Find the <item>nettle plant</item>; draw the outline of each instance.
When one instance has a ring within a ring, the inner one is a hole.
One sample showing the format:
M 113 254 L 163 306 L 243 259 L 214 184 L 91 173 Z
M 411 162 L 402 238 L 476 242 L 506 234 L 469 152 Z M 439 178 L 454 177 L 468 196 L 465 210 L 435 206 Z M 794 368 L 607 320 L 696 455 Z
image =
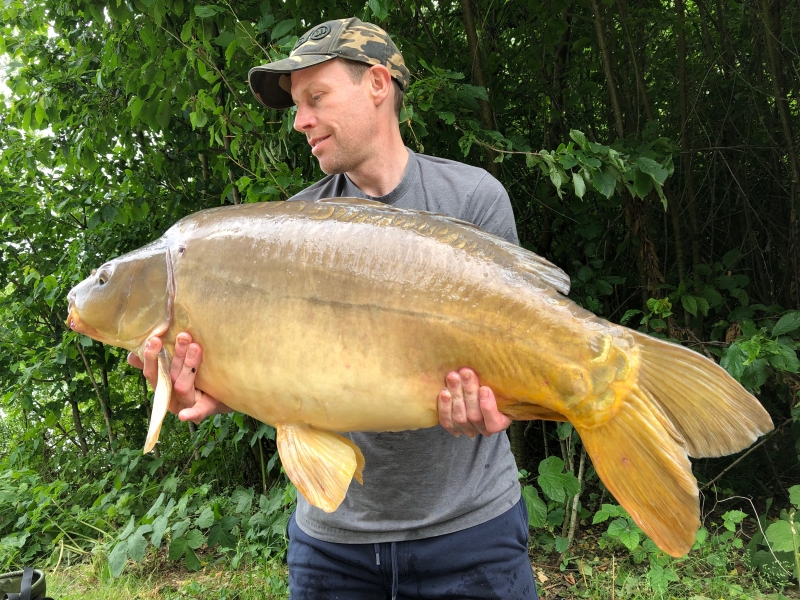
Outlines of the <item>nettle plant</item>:
M 758 530 L 747 545 L 745 559 L 752 568 L 757 569 L 769 579 L 780 582 L 792 579 L 800 582 L 800 523 L 796 520 L 797 512 L 800 507 L 800 486 L 796 485 L 788 489 L 791 508 L 781 510 L 779 518 L 768 525 L 766 515 L 760 516 L 757 523 Z M 767 502 L 766 513 L 771 506 L 772 501 Z

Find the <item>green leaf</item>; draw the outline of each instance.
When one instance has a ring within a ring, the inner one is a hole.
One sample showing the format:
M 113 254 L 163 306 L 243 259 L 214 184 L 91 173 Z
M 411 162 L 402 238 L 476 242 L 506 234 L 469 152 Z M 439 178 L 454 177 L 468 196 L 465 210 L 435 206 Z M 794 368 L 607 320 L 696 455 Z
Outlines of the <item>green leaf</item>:
M 209 507 L 206 507 L 202 512 L 195 522 L 195 526 L 199 528 L 204 529 L 209 527 L 213 524 L 215 519 L 213 510 Z
M 732 532 L 736 531 L 737 525 L 742 522 L 744 518 L 746 518 L 747 514 L 741 511 L 737 510 L 733 510 L 727 512 L 722 515 L 723 521 L 725 528 Z
M 113 578 L 116 578 L 120 576 L 126 564 L 128 551 L 128 541 L 119 541 L 116 545 L 108 557 L 108 562 L 109 570 Z
M 187 43 L 191 39 L 192 35 L 193 25 L 193 21 L 189 18 L 184 24 L 181 30 L 180 38 L 183 43 Z M 200 8 L 199 6 L 195 8 Z
M 788 488 L 790 502 L 795 506 L 800 508 L 800 485 L 796 485 Z
M 640 540 L 640 532 L 634 529 L 630 529 L 623 532 L 619 534 L 619 540 L 627 547 L 629 551 L 633 552 L 639 544 Z
M 215 44 L 221 47 L 226 48 L 236 39 L 236 35 L 232 32 L 228 31 L 223 31 L 218 37 L 213 40 Z
M 599 294 L 606 295 L 611 295 L 613 292 L 613 288 L 611 284 L 607 281 L 603 279 L 599 279 L 596 283 L 597 290 Z
M 523 487 L 522 492 L 528 512 L 529 526 L 533 528 L 541 528 L 545 526 L 547 514 L 547 508 L 544 502 L 540 499 L 537 490 L 531 485 Z
M 584 180 L 582 176 L 577 172 L 573 172 L 572 176 L 575 193 L 579 198 L 583 198 L 586 190 L 586 185 Z
M 188 540 L 184 537 L 175 537 L 170 544 L 169 549 L 168 558 L 173 561 L 181 558 L 184 554 L 188 546 Z
M 456 119 L 454 113 L 447 111 L 442 111 L 438 113 L 439 118 L 443 120 L 445 124 L 450 125 L 454 123 Z
M 163 536 L 168 524 L 169 515 L 165 513 L 154 520 L 153 525 L 153 533 L 151 538 L 151 542 L 154 547 L 159 548 L 162 542 Z
M 577 130 L 571 130 L 569 134 L 571 139 L 575 141 L 581 148 L 582 150 L 586 151 L 589 149 L 587 137 L 581 131 Z
M 188 532 L 186 536 L 188 548 L 197 549 L 205 542 L 205 538 L 200 531 L 196 529 L 193 529 Z
M 231 500 L 236 503 L 235 513 L 236 512 L 240 514 L 250 511 L 254 494 L 251 488 L 247 490 L 238 487 L 231 496 Z
M 382 0 L 368 0 L 368 5 L 371 11 L 376 18 L 380 21 L 384 21 L 388 16 L 388 8 Z
M 136 120 L 141 111 L 145 104 L 145 100 L 137 96 L 133 101 L 130 108 L 131 118 L 132 125 Z
M 133 561 L 140 562 L 143 560 L 147 546 L 147 541 L 144 537 L 144 534 L 149 532 L 152 528 L 151 526 L 147 525 L 139 528 L 128 540 L 128 555 Z
M 592 174 L 592 179 L 593 187 L 600 193 L 607 198 L 610 198 L 614 192 L 616 183 L 614 177 L 606 171 L 602 171 L 598 169 L 593 169 Z
M 36 104 L 35 115 L 36 120 L 37 124 L 41 125 L 46 119 L 47 115 L 41 98 L 40 101 Z
M 207 18 L 212 17 L 217 14 L 225 11 L 225 8 L 220 6 L 214 5 L 196 5 L 195 8 L 195 13 L 198 17 L 203 18 Z
M 623 316 L 620 320 L 620 325 L 626 325 L 632 317 L 638 314 L 643 314 L 641 310 L 635 309 L 630 309 L 625 312 Z
M 730 295 L 740 301 L 742 306 L 748 306 L 749 302 L 749 298 L 747 292 L 741 289 L 736 288 L 729 291 Z
M 794 546 L 792 537 L 792 530 L 791 525 L 787 522 L 782 520 L 771 524 L 766 530 L 766 536 L 774 552 L 794 552 Z
M 800 328 L 800 311 L 791 311 L 781 317 L 772 329 L 772 336 L 775 337 L 781 336 Z
M 686 311 L 694 316 L 697 316 L 698 307 L 698 303 L 696 298 L 692 296 L 688 295 L 681 296 L 681 302 L 683 307 Z
M 278 23 L 272 31 L 271 36 L 272 40 L 277 40 L 281 38 L 287 34 L 296 27 L 296 21 L 293 19 L 288 19 Z
M 571 473 L 563 473 L 564 462 L 559 458 L 552 456 L 539 463 L 538 469 L 540 474 L 537 480 L 541 489 L 548 497 L 557 502 L 564 502 L 567 497 L 576 495 L 581 487 L 576 477 Z
M 633 169 L 634 180 L 634 184 L 633 186 L 637 196 L 643 199 L 653 190 L 653 180 L 651 176 L 638 169 Z
M 135 525 L 135 518 L 132 514 L 126 527 L 121 533 L 118 538 L 120 540 L 124 540 L 133 532 Z
M 198 571 L 201 567 L 201 563 L 199 559 L 193 549 L 187 547 L 185 562 L 187 570 L 192 571 Z
M 208 546 L 211 547 L 218 545 L 223 549 L 231 549 L 236 547 L 238 539 L 220 523 L 216 523 L 210 530 L 208 538 Z
M 660 164 L 652 159 L 642 156 L 634 160 L 634 164 L 645 173 L 651 176 L 654 181 L 660 184 L 664 183 L 669 175 L 669 171 Z

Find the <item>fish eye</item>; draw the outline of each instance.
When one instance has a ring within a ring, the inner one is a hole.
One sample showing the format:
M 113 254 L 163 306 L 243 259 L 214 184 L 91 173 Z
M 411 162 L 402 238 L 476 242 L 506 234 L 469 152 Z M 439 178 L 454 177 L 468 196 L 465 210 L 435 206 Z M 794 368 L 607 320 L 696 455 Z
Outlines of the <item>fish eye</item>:
M 108 280 L 108 273 L 104 271 L 99 274 L 98 278 L 98 282 L 101 286 L 105 284 Z

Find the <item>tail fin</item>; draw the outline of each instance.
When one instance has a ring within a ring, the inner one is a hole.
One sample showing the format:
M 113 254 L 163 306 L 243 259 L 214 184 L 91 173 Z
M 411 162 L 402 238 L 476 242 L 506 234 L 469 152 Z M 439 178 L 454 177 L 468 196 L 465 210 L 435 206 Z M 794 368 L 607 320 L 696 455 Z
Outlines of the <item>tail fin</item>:
M 645 335 L 633 332 L 640 350 L 641 364 L 638 377 L 638 385 L 646 397 L 655 400 L 684 438 L 689 456 L 700 457 L 720 456 L 736 452 L 750 445 L 761 435 L 773 429 L 773 424 L 769 415 L 756 398 L 751 395 L 720 366 L 692 350 Z
M 612 419 L 598 426 L 578 431 L 599 477 L 616 499 L 629 513 L 646 534 L 664 551 L 676 557 L 686 554 L 692 546 L 699 523 L 698 489 L 681 435 L 670 424 L 667 417 L 635 386 Z

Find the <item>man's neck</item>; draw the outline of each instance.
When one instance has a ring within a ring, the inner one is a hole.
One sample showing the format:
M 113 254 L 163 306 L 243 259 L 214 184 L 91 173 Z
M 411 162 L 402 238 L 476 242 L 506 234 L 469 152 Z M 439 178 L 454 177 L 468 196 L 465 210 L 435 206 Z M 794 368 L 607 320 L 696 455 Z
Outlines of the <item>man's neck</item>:
M 390 147 L 384 147 L 381 152 L 377 152 L 367 161 L 361 164 L 358 168 L 346 173 L 349 179 L 364 193 L 373 197 L 382 197 L 394 190 L 402 180 L 408 161 L 408 152 L 398 132 L 397 136 L 392 136 Z

